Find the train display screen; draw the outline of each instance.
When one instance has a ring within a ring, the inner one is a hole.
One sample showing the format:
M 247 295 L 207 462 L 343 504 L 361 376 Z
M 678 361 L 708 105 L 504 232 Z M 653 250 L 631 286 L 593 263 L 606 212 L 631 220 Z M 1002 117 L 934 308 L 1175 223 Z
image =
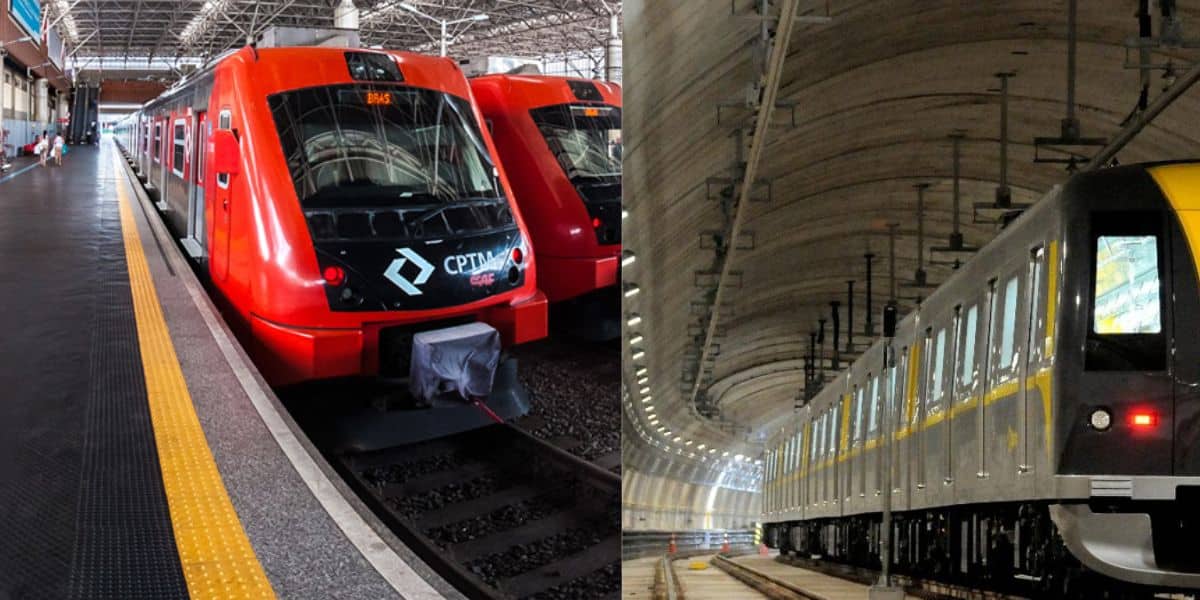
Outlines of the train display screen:
M 465 199 L 498 198 L 503 196 L 494 164 L 481 138 L 481 133 L 467 100 L 434 90 L 396 85 L 384 91 L 364 83 L 316 87 L 279 93 L 267 98 L 298 197 L 304 209 L 353 205 L 394 206 L 445 203 Z
M 1160 282 L 1157 255 L 1157 237 L 1152 235 L 1134 236 L 1098 236 L 1096 252 L 1096 283 L 1095 287 L 1093 329 L 1097 334 L 1155 334 L 1161 332 Z

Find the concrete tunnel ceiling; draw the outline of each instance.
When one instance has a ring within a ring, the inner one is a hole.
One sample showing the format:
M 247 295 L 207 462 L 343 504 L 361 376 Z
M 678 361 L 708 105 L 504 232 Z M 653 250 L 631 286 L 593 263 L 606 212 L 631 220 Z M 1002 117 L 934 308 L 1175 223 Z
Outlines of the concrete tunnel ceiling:
M 955 258 L 928 248 L 946 245 L 952 226 L 952 132 L 961 131 L 962 232 L 967 246 L 983 246 L 1000 230 L 997 224 L 972 222 L 972 203 L 994 201 L 1000 173 L 1000 72 L 1009 72 L 1008 177 L 1014 203 L 1032 202 L 1068 176 L 1064 164 L 1034 163 L 1034 137 L 1058 137 L 1066 110 L 1067 0 L 992 3 L 844 0 L 798 3 L 801 16 L 830 15 L 828 24 L 797 18 L 782 66 L 778 98 L 756 178 L 762 180 L 743 209 L 743 230 L 729 268 L 739 274 L 720 307 L 710 378 L 701 373 L 700 390 L 719 414 L 706 418 L 692 406 L 684 368 L 694 373 L 702 313 L 711 302 L 716 261 L 710 232 L 727 228 L 719 191 L 751 137 L 734 134 L 752 128 L 754 112 L 744 106 L 747 86 L 760 80 L 766 61 L 756 42 L 761 30 L 754 0 L 674 4 L 632 0 L 625 3 L 629 63 L 625 66 L 626 196 L 625 246 L 637 259 L 624 270 L 625 283 L 640 290 L 626 300 L 625 312 L 642 320 L 627 329 L 624 360 L 627 382 L 626 429 L 644 453 L 653 448 L 679 459 L 696 454 L 694 477 L 720 472 L 720 454 L 695 453 L 698 444 L 758 456 L 761 440 L 791 415 L 804 390 L 804 359 L 819 318 L 830 318 L 830 301 L 841 301 L 842 346 L 846 344 L 847 280 L 856 280 L 854 349 L 865 350 L 865 252 L 875 253 L 872 301 L 877 335 L 879 314 L 888 296 L 888 223 L 897 223 L 897 280 L 910 281 L 917 266 L 916 184 L 925 183 L 925 265 L 930 283 L 941 283 L 953 272 L 950 266 L 928 263 Z M 1112 138 L 1137 105 L 1141 88 L 1137 51 L 1127 53 L 1126 40 L 1138 37 L 1137 0 L 1079 2 L 1076 102 L 1083 137 Z M 1120 163 L 1195 158 L 1200 132 L 1200 91 L 1185 92 L 1117 155 Z M 1149 100 L 1192 66 L 1200 51 L 1176 48 L 1152 52 L 1153 63 L 1173 67 L 1150 71 Z M 1184 2 L 1177 8 L 1184 39 L 1200 38 L 1200 4 Z M 931 289 L 899 288 L 901 316 Z M 1158 5 L 1151 6 L 1154 37 L 1162 32 Z M 832 325 L 826 324 L 826 358 L 831 351 Z M 652 405 L 657 422 L 649 423 L 645 410 Z

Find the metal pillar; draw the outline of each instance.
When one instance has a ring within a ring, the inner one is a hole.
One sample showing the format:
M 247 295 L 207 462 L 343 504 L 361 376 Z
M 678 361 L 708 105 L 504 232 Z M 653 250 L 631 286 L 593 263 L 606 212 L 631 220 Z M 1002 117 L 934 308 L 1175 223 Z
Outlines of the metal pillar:
M 1008 158 L 1007 154 L 1008 138 L 1008 106 L 1009 102 L 1008 89 L 1008 80 L 1015 74 L 1008 72 L 1001 72 L 994 75 L 1000 79 L 1001 108 L 1000 129 L 1000 171 L 999 184 L 996 189 L 995 202 L 997 207 L 1007 207 L 1011 205 L 1011 190 L 1008 184 Z
M 334 14 L 334 27 L 341 29 L 349 29 L 358 30 L 360 26 L 359 22 L 360 12 L 352 0 L 341 0 L 335 9 Z
M 893 299 L 897 298 L 896 269 L 896 254 L 895 250 L 897 231 L 899 227 L 899 223 L 888 223 L 889 247 L 889 274 L 890 286 L 889 297 Z
M 949 247 L 953 250 L 963 250 L 963 236 L 960 229 L 960 177 L 961 143 L 965 136 L 963 132 L 956 132 L 950 135 L 953 145 L 953 202 L 952 231 L 949 241 Z
M 622 78 L 621 75 L 621 70 L 623 50 L 623 42 L 620 36 L 619 18 L 617 14 L 610 15 L 609 32 L 609 37 L 606 45 L 605 64 L 605 77 L 606 81 L 620 82 Z
M 840 321 L 839 308 L 841 303 L 835 300 L 830 302 L 832 321 L 833 332 L 832 357 L 832 370 L 836 372 L 840 367 L 840 352 L 839 348 L 840 338 Z
M 874 253 L 868 252 L 864 256 L 866 267 L 866 317 L 864 325 L 864 336 L 871 338 L 873 335 L 873 297 L 873 261 L 875 257 Z
M 917 207 L 916 211 L 917 225 L 917 266 L 914 275 L 915 285 L 922 286 L 926 285 L 927 279 L 927 274 L 923 267 L 924 239 L 924 196 L 925 190 L 929 188 L 931 184 L 925 183 L 919 183 L 914 186 L 917 191 Z
M 854 322 L 853 318 L 854 298 L 854 290 L 855 280 L 848 280 L 847 307 L 847 331 L 846 352 L 849 353 L 853 352 L 853 328 Z

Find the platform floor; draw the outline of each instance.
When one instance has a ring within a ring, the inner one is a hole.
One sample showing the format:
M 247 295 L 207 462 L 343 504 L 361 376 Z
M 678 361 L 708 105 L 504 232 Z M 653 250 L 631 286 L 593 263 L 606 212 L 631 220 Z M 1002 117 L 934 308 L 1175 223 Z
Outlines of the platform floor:
M 73 146 L 63 167 L 18 167 L 0 175 L 0 391 L 0 554 L 0 598 L 397 598 L 459 597 L 404 549 L 387 549 L 360 514 L 327 500 L 329 485 L 277 442 L 289 436 L 252 401 L 244 367 L 234 361 L 194 295 L 195 281 L 156 233 L 113 145 L 106 141 L 101 148 Z

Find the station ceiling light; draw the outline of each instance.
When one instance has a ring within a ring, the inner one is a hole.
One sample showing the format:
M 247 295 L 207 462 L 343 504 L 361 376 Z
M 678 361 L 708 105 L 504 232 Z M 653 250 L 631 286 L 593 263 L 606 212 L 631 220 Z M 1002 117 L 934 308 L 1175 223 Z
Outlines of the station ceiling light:
M 640 292 L 640 288 L 634 284 L 629 284 L 626 288 L 624 292 L 624 297 L 629 298 L 635 296 Z
M 634 360 L 639 360 L 645 356 L 645 352 L 640 350 L 639 351 L 633 354 L 631 358 Z
M 636 326 L 642 322 L 642 318 L 639 314 L 633 313 L 627 321 L 627 325 L 630 327 Z
M 639 392 L 642 394 L 647 394 L 651 392 L 651 388 L 648 386 L 641 388 Z
M 627 251 L 622 259 L 621 264 L 623 267 L 632 265 L 636 260 L 636 256 L 631 252 Z
M 635 334 L 629 341 L 630 345 L 635 345 L 640 343 L 644 340 L 644 336 L 639 334 Z
M 648 369 L 644 367 L 643 367 L 636 369 L 635 376 L 639 376 L 639 377 L 647 374 L 648 373 Z
M 643 404 L 649 403 L 651 402 L 653 397 L 648 395 L 642 399 Z
M 640 385 L 644 385 L 648 383 L 650 378 L 646 377 L 642 377 L 636 382 Z

